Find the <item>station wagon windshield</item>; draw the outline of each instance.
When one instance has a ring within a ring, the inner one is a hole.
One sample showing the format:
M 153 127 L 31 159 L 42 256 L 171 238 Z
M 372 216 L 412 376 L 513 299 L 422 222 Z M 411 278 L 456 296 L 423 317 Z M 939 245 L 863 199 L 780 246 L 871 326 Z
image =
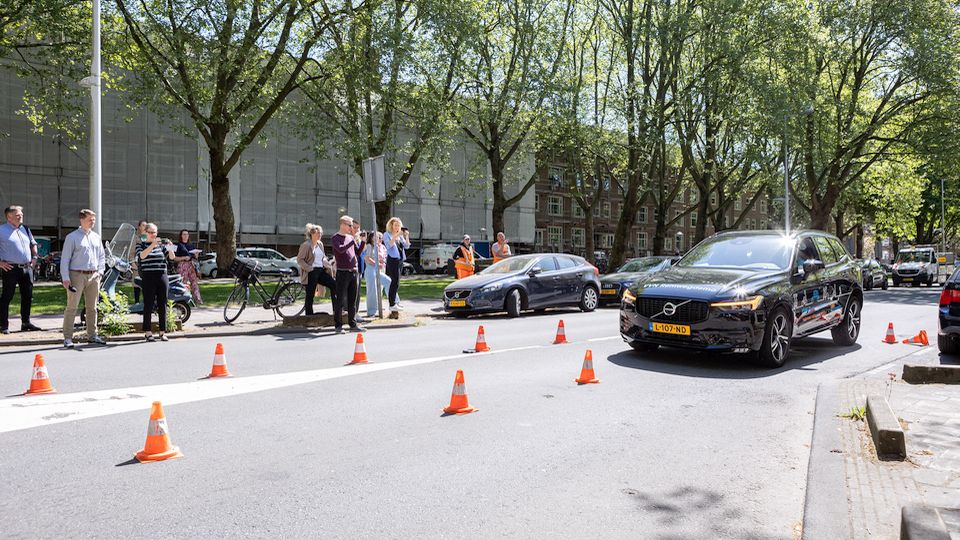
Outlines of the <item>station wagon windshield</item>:
M 790 267 L 792 255 L 796 239 L 773 235 L 762 236 L 723 236 L 706 240 L 697 245 L 676 264 L 681 267 L 709 267 L 738 268 L 762 270 L 784 270 Z
M 531 261 L 538 257 L 533 256 L 517 256 L 504 259 L 480 272 L 482 274 L 509 274 L 523 270 Z

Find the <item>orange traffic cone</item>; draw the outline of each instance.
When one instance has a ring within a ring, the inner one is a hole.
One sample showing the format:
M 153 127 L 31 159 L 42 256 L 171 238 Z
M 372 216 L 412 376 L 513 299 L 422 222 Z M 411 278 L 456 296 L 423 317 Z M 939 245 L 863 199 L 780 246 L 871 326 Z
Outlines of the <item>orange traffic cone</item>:
M 902 341 L 905 344 L 915 344 L 923 346 L 929 346 L 929 341 L 928 336 L 925 330 L 921 330 L 918 335 Z
M 145 445 L 143 449 L 136 453 L 135 457 L 140 463 L 159 461 L 183 456 L 178 447 L 172 445 L 170 441 L 169 430 L 160 401 L 154 401 L 152 406 Z
M 30 383 L 30 387 L 23 395 L 53 393 L 57 391 L 52 387 L 42 354 L 36 354 L 33 367 L 33 374 Z
M 555 339 L 554 344 L 562 344 L 567 343 L 565 333 L 565 329 L 563 320 L 561 319 L 559 322 Z
M 579 378 L 574 380 L 579 384 L 598 383 L 601 381 L 596 378 L 593 367 L 592 350 L 587 349 L 585 355 L 581 372 Z
M 227 368 L 225 358 L 224 349 L 221 343 L 216 343 L 215 352 L 212 369 L 207 378 L 222 377 L 227 377 L 231 376 Z
M 347 365 L 358 364 L 363 364 L 368 363 L 367 355 L 365 349 L 363 334 L 358 332 L 357 336 L 354 355 L 352 361 Z
M 449 414 L 466 414 L 479 410 L 470 406 L 465 387 L 465 382 L 462 370 L 458 370 L 456 374 L 450 402 L 449 406 L 443 409 L 443 412 Z
M 474 349 L 466 349 L 462 352 L 467 353 L 471 353 L 488 352 L 491 350 L 486 342 L 485 337 L 484 327 L 480 325 Z
M 897 340 L 894 333 L 893 323 L 891 321 L 888 325 L 888 328 L 886 332 L 886 335 L 883 341 L 885 343 L 892 344 L 896 344 Z

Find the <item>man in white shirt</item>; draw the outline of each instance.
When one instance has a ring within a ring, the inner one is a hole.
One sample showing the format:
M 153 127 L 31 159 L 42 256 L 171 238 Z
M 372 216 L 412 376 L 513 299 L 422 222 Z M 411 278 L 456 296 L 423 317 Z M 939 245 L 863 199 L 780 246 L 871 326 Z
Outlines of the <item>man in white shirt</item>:
M 105 270 L 105 253 L 100 237 L 93 229 L 96 222 L 96 215 L 91 209 L 84 209 L 79 212 L 80 227 L 66 236 L 61 256 L 61 275 L 64 287 L 67 291 L 67 305 L 64 312 L 63 331 L 65 348 L 73 348 L 74 344 L 72 340 L 76 313 L 81 296 L 84 300 L 86 312 L 86 329 L 89 343 L 106 344 L 105 340 L 97 335 L 97 304 L 99 297 L 100 279 Z

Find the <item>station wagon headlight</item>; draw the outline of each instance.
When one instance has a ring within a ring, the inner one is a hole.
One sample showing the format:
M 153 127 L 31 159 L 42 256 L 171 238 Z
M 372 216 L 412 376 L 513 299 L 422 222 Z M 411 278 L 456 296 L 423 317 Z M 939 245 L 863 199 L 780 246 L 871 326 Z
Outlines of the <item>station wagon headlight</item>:
M 489 285 L 483 288 L 481 292 L 486 293 L 496 291 L 501 289 L 502 287 L 502 283 L 494 283 L 496 284 Z
M 755 310 L 759 307 L 763 300 L 763 296 L 758 295 L 741 300 L 719 302 L 711 303 L 710 307 L 724 310 Z
M 626 289 L 623 294 L 622 302 L 627 303 L 635 303 L 637 297 L 630 289 Z

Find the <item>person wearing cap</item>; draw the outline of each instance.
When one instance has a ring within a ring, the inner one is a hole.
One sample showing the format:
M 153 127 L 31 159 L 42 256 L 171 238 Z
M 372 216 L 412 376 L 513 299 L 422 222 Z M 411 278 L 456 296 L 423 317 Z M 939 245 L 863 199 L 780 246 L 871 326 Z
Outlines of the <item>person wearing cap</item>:
M 85 302 L 87 338 L 90 343 L 105 345 L 106 341 L 97 335 L 97 308 L 100 286 L 100 279 L 105 270 L 105 252 L 100 237 L 93 229 L 96 222 L 96 213 L 89 209 L 82 209 L 79 213 L 79 228 L 67 235 L 64 241 L 61 257 L 61 275 L 63 287 L 67 292 L 67 303 L 64 313 L 63 327 L 64 347 L 69 349 L 74 347 L 73 339 L 75 316 L 81 297 Z
M 473 275 L 475 271 L 474 262 L 475 264 L 475 253 L 469 235 L 464 235 L 461 244 L 457 249 L 454 255 L 454 261 L 458 279 L 462 279 Z
M 512 251 L 509 245 L 506 241 L 505 234 L 502 232 L 498 232 L 496 236 L 496 241 L 491 248 L 492 255 L 494 264 L 504 259 L 513 256 Z
M 9 306 L 18 287 L 20 291 L 21 331 L 36 331 L 41 329 L 30 322 L 33 285 L 33 267 L 37 260 L 37 244 L 31 232 L 23 223 L 24 214 L 22 206 L 9 206 L 4 211 L 7 222 L 0 226 L 0 268 L 2 275 L 2 293 L 0 293 L 0 333 L 8 334 L 8 316 Z

